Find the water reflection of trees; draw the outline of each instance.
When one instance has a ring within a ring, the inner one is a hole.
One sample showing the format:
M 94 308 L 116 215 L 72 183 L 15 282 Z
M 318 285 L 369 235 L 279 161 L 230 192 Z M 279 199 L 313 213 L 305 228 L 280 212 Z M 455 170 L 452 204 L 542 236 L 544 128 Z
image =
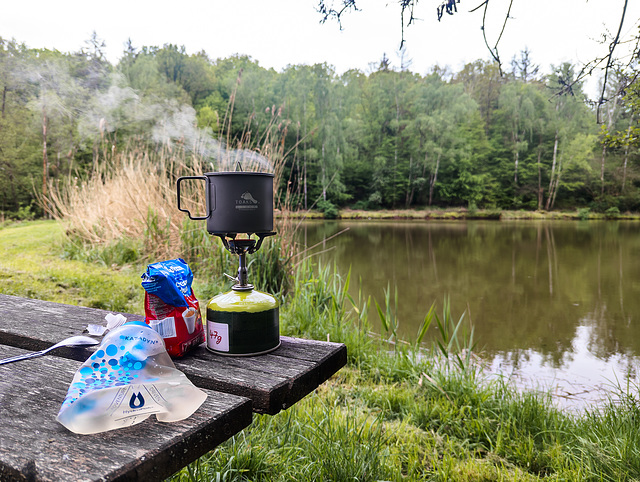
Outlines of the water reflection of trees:
M 328 236 L 347 226 L 351 230 L 332 241 L 337 249 L 324 255 L 326 260 L 333 259 L 345 273 L 351 265 L 354 282 L 361 278 L 363 291 L 382 301 L 387 284 L 396 285 L 399 290 L 401 331 L 407 337 L 413 336 L 433 301 L 441 307 L 444 296 L 449 296 L 455 317 L 468 309 L 478 341 L 488 354 L 509 353 L 512 359 L 525 359 L 529 350 L 534 350 L 555 366 L 562 363 L 564 354 L 571 351 L 578 327 L 587 324 L 592 327 L 589 348 L 592 353 L 603 358 L 619 353 L 640 355 L 640 327 L 637 322 L 640 300 L 640 266 L 636 261 L 640 249 L 639 224 L 619 222 L 586 223 L 576 222 L 455 222 L 402 222 L 338 222 L 307 226 L 307 236 L 312 239 Z

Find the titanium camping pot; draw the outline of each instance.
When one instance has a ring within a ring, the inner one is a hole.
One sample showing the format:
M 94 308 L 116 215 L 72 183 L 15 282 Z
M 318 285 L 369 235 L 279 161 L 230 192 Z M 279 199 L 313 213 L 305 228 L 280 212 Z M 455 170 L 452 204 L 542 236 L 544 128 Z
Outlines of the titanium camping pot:
M 207 232 L 217 235 L 244 233 L 265 233 L 273 231 L 273 183 L 274 175 L 269 173 L 238 171 L 240 172 L 214 172 L 206 173 L 202 176 L 184 176 L 177 179 L 178 210 L 187 213 L 192 220 L 207 220 Z M 205 180 L 206 216 L 192 216 L 190 212 L 181 206 L 181 182 L 188 179 Z

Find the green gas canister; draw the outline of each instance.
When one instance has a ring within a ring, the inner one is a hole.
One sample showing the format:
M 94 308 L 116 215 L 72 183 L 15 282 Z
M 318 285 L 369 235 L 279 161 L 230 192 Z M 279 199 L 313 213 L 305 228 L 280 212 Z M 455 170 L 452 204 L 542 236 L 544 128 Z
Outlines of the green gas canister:
M 274 296 L 254 289 L 253 285 L 248 283 L 246 255 L 258 249 L 266 235 L 260 235 L 258 243 L 253 239 L 223 239 L 226 248 L 238 256 L 239 264 L 237 277 L 225 275 L 236 283 L 230 291 L 217 295 L 208 303 L 206 312 L 207 326 L 207 348 L 216 353 L 232 356 L 248 356 L 264 354 L 274 350 L 280 346 L 279 325 L 279 302 Z
M 208 303 L 206 311 L 207 325 L 207 348 L 211 351 L 222 355 L 241 356 L 259 355 L 275 350 L 280 345 L 279 326 L 279 302 L 274 296 L 254 289 L 243 290 L 234 289 L 216 296 Z

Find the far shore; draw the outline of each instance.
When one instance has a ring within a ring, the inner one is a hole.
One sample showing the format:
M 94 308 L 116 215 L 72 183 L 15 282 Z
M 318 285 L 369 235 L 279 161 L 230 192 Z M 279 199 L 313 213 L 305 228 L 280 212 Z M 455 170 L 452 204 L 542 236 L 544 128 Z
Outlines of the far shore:
M 338 210 L 336 219 L 357 220 L 490 220 L 627 220 L 640 221 L 640 213 L 602 213 L 592 212 L 587 209 L 580 209 L 572 211 L 528 211 L 522 210 L 512 211 L 508 210 L 486 209 L 470 210 L 466 208 L 420 209 L 388 210 L 355 210 L 346 208 Z M 326 219 L 321 211 L 301 211 L 289 211 L 290 218 L 318 219 Z M 281 212 L 276 213 L 281 216 Z

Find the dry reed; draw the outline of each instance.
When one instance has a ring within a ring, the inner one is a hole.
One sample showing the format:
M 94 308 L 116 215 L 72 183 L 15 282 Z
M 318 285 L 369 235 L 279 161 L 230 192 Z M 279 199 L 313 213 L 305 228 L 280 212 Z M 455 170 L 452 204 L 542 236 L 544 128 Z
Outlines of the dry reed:
M 287 154 L 284 145 L 287 125 L 275 122 L 279 119 L 274 115 L 265 132 L 253 149 L 249 149 L 251 142 L 251 132 L 246 130 L 232 149 L 221 143 L 215 163 L 198 155 L 195 146 L 188 150 L 180 143 L 167 143 L 157 150 L 144 145 L 128 146 L 121 151 L 105 150 L 106 157 L 95 163 L 92 173 L 84 179 L 77 177 L 50 183 L 47 204 L 53 217 L 64 223 L 67 233 L 71 238 L 91 247 L 104 247 L 124 239 L 143 241 L 145 258 L 169 258 L 181 256 L 189 247 L 183 245 L 185 229 L 204 230 L 204 223 L 184 223 L 188 216 L 177 209 L 176 181 L 179 176 L 200 176 L 206 170 L 232 171 L 238 169 L 238 163 L 243 171 L 274 173 L 274 196 L 278 212 L 277 227 L 285 257 L 291 256 L 295 250 L 294 234 L 287 214 L 289 199 L 288 192 L 281 198 L 278 192 Z M 205 195 L 203 182 L 189 182 L 181 184 L 181 205 L 195 215 L 205 215 Z

